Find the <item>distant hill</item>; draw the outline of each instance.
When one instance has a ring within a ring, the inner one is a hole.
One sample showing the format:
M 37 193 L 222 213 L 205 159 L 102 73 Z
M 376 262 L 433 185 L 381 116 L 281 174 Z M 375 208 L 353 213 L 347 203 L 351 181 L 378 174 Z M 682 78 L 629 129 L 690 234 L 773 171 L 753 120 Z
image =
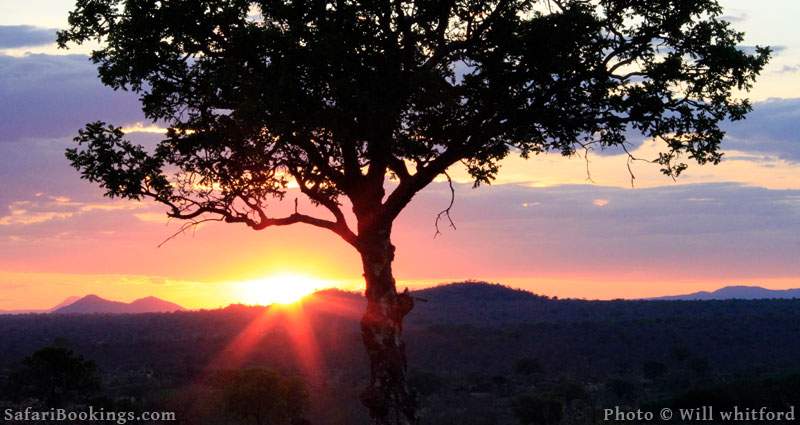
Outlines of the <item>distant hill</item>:
M 144 298 L 138 299 L 128 304 L 134 313 L 151 312 L 169 312 L 183 310 L 185 309 L 181 306 L 171 302 L 160 299 L 156 297 L 149 296 Z
M 707 299 L 728 299 L 721 303 L 706 303 L 706 299 L 691 295 L 684 302 L 682 297 L 674 300 L 631 300 L 593 301 L 582 299 L 556 299 L 500 285 L 480 282 L 462 282 L 416 291 L 412 294 L 426 301 L 418 300 L 414 309 L 407 319 L 409 326 L 437 326 L 443 323 L 490 327 L 516 323 L 539 323 L 546 322 L 577 323 L 600 318 L 619 321 L 648 319 L 653 320 L 663 320 L 675 317 L 681 317 L 702 320 L 713 319 L 723 311 L 727 314 L 745 314 L 753 309 L 768 304 L 775 308 L 783 308 L 792 303 L 791 299 L 773 301 L 767 298 L 793 298 L 790 291 L 773 291 L 757 288 L 769 292 L 768 296 L 762 291 L 760 297 L 751 287 L 730 291 L 725 290 L 717 294 L 718 298 Z M 800 294 L 794 295 L 800 300 Z
M 56 309 L 52 312 L 58 314 L 80 314 L 101 313 L 124 314 L 140 313 L 169 312 L 184 310 L 182 306 L 154 297 L 148 297 L 136 300 L 130 303 L 107 300 L 96 295 L 88 295 L 70 304 Z
M 753 286 L 728 286 L 712 292 L 703 291 L 690 294 L 666 296 L 646 299 L 611 302 L 595 302 L 578 299 L 556 299 L 494 283 L 468 281 L 448 284 L 412 291 L 417 300 L 414 312 L 409 318 L 412 323 L 423 323 L 452 322 L 459 323 L 524 322 L 548 320 L 581 320 L 589 314 L 595 314 L 601 311 L 605 314 L 612 314 L 620 318 L 651 311 L 649 301 L 749 300 L 782 299 L 800 298 L 800 289 L 774 290 Z M 49 310 L 0 311 L 1 314 L 44 313 L 51 312 L 61 314 L 106 313 L 133 313 L 168 312 L 184 310 L 181 306 L 155 297 L 146 297 L 129 303 L 107 300 L 95 295 L 91 295 L 81 298 L 71 297 Z M 337 299 L 337 304 L 360 314 L 365 301 L 362 294 L 333 289 L 316 292 L 309 300 L 320 300 L 333 297 Z M 661 315 L 661 310 L 657 309 L 656 314 Z
M 705 296 L 701 293 L 672 298 L 595 301 L 580 299 L 560 299 L 544 296 L 494 283 L 468 281 L 443 285 L 414 291 L 415 307 L 407 319 L 408 326 L 424 326 L 444 324 L 465 324 L 484 327 L 490 327 L 514 323 L 564 322 L 576 323 L 599 318 L 624 321 L 644 318 L 661 320 L 673 317 L 690 317 L 694 319 L 705 319 L 712 318 L 724 311 L 737 314 L 745 312 L 774 298 L 784 298 L 787 303 L 791 297 L 800 299 L 800 293 L 789 291 L 772 291 L 764 288 L 746 287 L 725 288 Z M 365 300 L 361 294 L 335 290 L 325 290 L 307 298 L 306 311 L 314 311 L 320 306 L 323 311 L 326 304 L 336 305 L 337 310 L 350 312 L 350 317 L 359 319 L 363 311 Z M 709 305 L 704 300 L 728 300 L 725 306 Z M 336 298 L 334 303 L 314 302 L 332 298 Z
M 499 284 L 473 281 L 445 284 L 412 292 L 413 295 L 421 298 L 449 302 L 472 301 L 476 300 L 487 301 L 521 301 L 544 300 L 548 297 L 539 296 L 528 291 L 513 288 Z
M 65 307 L 74 303 L 80 299 L 82 297 L 76 296 L 70 296 L 48 310 L 49 312 L 53 312 L 61 308 Z
M 538 321 L 550 316 L 551 306 L 563 302 L 523 290 L 517 289 L 494 283 L 469 281 L 442 285 L 412 292 L 412 296 L 417 297 L 414 309 L 408 318 L 410 325 L 445 323 L 454 323 L 482 325 L 500 323 Z
M 665 296 L 661 297 L 651 298 L 651 300 L 715 300 L 738 299 L 785 299 L 800 298 L 800 289 L 774 290 L 756 286 L 727 286 L 711 292 L 706 291 L 702 291 L 684 295 Z

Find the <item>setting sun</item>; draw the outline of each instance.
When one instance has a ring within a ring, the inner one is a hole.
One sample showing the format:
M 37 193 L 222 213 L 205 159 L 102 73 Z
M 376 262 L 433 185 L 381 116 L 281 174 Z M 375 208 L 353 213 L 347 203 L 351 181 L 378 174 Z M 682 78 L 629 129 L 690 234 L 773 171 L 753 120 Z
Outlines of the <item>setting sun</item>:
M 273 276 L 241 282 L 237 287 L 238 297 L 243 303 L 248 304 L 266 305 L 273 304 L 288 304 L 296 302 L 317 290 L 333 286 L 330 282 L 317 278 L 296 274 L 281 274 Z

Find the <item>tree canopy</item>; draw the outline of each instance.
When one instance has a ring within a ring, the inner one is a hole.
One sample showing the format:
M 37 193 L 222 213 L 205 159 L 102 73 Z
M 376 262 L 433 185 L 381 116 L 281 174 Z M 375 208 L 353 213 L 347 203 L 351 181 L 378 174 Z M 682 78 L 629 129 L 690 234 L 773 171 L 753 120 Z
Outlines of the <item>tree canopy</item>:
M 580 149 L 626 149 L 626 135 L 636 133 L 662 141 L 657 162 L 666 174 L 676 176 L 686 168 L 686 159 L 712 164 L 721 161 L 722 121 L 742 119 L 751 106 L 740 94 L 748 90 L 768 59 L 770 48 L 743 49 L 743 36 L 721 17 L 723 10 L 716 0 L 450 0 L 418 2 L 393 0 L 329 1 L 167 0 L 78 0 L 67 29 L 59 32 L 58 44 L 100 42 L 91 55 L 106 86 L 139 93 L 146 117 L 169 126 L 166 138 L 152 151 L 129 142 L 119 127 L 98 122 L 90 124 L 75 138 L 80 145 L 66 154 L 83 177 L 104 186 L 107 195 L 139 199 L 147 196 L 167 205 L 171 217 L 190 219 L 208 215 L 254 228 L 303 223 L 331 229 L 355 246 L 361 233 L 349 229 L 340 205 L 348 197 L 364 229 L 391 223 L 417 192 L 460 161 L 477 184 L 493 181 L 503 158 L 512 154 L 526 156 L 547 152 L 571 155 Z M 326 208 L 333 216 L 324 218 L 298 213 L 276 218 L 266 206 L 283 198 L 293 180 L 314 204 Z M 387 176 L 398 180 L 388 195 L 384 187 Z

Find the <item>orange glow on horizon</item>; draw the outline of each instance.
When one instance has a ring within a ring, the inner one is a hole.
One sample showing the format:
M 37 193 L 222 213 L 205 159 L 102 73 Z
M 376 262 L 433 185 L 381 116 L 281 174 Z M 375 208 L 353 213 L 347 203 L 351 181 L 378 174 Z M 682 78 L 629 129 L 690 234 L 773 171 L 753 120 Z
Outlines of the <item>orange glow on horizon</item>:
M 317 278 L 300 274 L 288 273 L 284 273 L 273 276 L 240 282 L 235 285 L 236 296 L 242 303 L 253 305 L 288 304 L 295 303 L 318 290 L 335 286 L 332 282 Z

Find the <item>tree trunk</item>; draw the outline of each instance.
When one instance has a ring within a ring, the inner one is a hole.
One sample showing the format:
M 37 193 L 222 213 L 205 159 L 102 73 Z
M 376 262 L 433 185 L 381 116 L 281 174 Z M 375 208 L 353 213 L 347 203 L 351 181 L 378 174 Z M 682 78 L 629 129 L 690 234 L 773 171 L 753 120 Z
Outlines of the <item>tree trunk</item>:
M 362 336 L 370 362 L 371 370 L 370 386 L 361 393 L 361 401 L 369 410 L 373 425 L 408 425 L 418 423 L 416 412 L 416 403 L 407 386 L 406 378 L 407 368 L 404 344 L 402 340 L 402 324 L 404 316 L 413 308 L 413 299 L 406 293 L 397 293 L 391 266 L 394 256 L 394 248 L 390 241 L 390 228 L 385 228 L 362 236 L 362 245 L 360 249 L 366 283 L 367 308 L 361 322 Z

